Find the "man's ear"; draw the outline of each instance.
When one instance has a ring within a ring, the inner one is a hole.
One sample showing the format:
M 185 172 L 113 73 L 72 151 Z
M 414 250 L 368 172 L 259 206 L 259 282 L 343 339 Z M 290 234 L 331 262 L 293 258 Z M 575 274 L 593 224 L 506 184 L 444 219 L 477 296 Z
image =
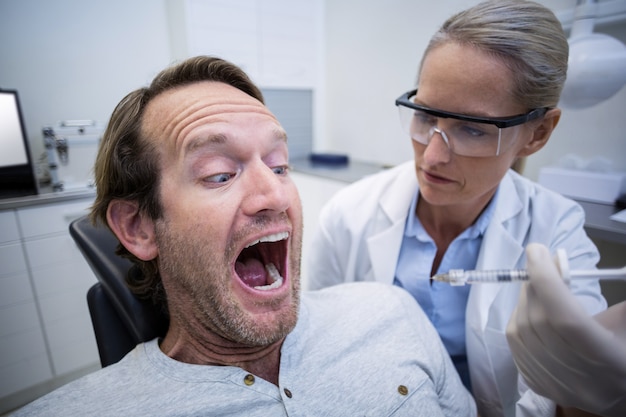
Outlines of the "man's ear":
M 559 122 L 561 115 L 561 111 L 559 108 L 549 109 L 538 124 L 533 125 L 532 137 L 530 141 L 518 152 L 518 156 L 528 156 L 540 150 L 545 145 Z
M 154 223 L 149 217 L 139 211 L 138 205 L 136 202 L 121 200 L 114 200 L 110 202 L 107 211 L 107 220 L 110 227 L 121 243 L 124 247 L 138 258 L 145 261 L 154 259 L 158 253 L 155 236 Z

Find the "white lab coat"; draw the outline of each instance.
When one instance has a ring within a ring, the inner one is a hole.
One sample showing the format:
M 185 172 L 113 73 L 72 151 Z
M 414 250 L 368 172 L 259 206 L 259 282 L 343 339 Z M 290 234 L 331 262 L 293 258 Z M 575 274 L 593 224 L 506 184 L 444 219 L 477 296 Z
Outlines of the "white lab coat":
M 340 191 L 329 201 L 320 214 L 320 225 L 313 238 L 310 256 L 306 262 L 309 269 L 309 288 L 314 289 L 349 281 L 378 281 L 392 284 L 410 203 L 418 188 L 413 160 L 389 170 L 361 180 Z M 485 233 L 477 262 L 477 269 L 523 268 L 526 262 L 524 248 L 530 242 L 542 243 L 552 251 L 562 247 L 567 251 L 571 269 L 594 269 L 599 259 L 598 251 L 584 231 L 584 212 L 578 204 L 538 185 L 510 170 L 501 181 L 497 203 L 492 220 Z M 505 335 L 506 324 L 518 300 L 520 284 L 476 284 L 471 287 L 466 313 L 466 343 L 472 386 L 481 417 L 502 416 L 554 416 L 555 404 L 529 390 L 517 372 Z M 597 281 L 572 282 L 572 289 L 589 313 L 594 314 L 607 308 Z

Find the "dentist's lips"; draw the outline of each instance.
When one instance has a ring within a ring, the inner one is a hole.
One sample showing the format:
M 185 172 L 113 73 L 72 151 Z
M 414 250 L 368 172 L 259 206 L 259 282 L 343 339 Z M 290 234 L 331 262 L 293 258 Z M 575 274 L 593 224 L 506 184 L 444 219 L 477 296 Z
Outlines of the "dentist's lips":
M 433 183 L 442 184 L 448 184 L 452 182 L 454 182 L 453 181 L 449 179 L 430 172 L 425 170 L 422 170 L 423 175 L 425 179 Z
M 289 235 L 287 232 L 282 232 L 265 236 L 249 244 L 239 255 L 235 264 L 235 271 L 238 277 L 245 285 L 256 290 L 267 291 L 281 287 L 283 283 L 286 270 L 287 244 Z

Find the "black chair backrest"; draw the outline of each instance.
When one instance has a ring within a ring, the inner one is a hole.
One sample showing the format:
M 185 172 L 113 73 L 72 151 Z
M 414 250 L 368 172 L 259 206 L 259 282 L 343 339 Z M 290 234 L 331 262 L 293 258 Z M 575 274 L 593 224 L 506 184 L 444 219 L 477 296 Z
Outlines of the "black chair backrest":
M 138 344 L 164 335 L 167 329 L 168 320 L 166 315 L 149 301 L 137 298 L 128 288 L 125 282 L 126 274 L 141 273 L 130 261 L 119 256 L 115 252 L 119 241 L 107 226 L 94 226 L 86 215 L 73 221 L 69 227 L 71 235 L 99 281 L 88 292 L 88 302 L 102 366 L 106 366 L 117 361 Z

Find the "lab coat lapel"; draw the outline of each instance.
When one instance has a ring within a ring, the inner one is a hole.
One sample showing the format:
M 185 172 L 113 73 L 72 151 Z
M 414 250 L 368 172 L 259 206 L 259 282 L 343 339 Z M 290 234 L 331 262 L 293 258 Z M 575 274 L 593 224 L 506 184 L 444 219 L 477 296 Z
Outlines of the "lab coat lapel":
M 484 237 L 484 242 L 495 242 L 481 247 L 481 252 L 478 260 L 476 269 L 483 270 L 504 269 L 513 268 L 517 263 L 523 253 L 523 246 L 512 238 L 512 237 L 502 225 L 502 223 L 496 223 L 488 227 Z M 479 312 L 478 317 L 480 321 L 479 327 L 483 330 L 486 326 L 489 318 L 489 313 L 497 296 L 505 289 L 505 286 L 494 284 L 479 284 L 472 288 L 468 302 L 473 304 L 471 310 Z
M 517 301 L 519 289 L 516 284 L 499 285 L 495 284 L 475 284 L 471 289 L 468 301 L 466 320 L 467 353 L 469 357 L 472 379 L 477 387 L 474 394 L 477 401 L 484 408 L 503 407 L 507 409 L 515 404 L 507 404 L 507 394 L 515 390 L 517 375 L 515 367 L 509 357 L 507 344 L 504 333 L 509 316 Z M 476 269 L 493 269 L 516 268 L 524 252 L 523 244 L 528 221 L 523 211 L 523 205 L 510 178 L 506 175 L 500 186 L 496 210 L 493 218 L 485 233 Z M 499 369 L 498 373 L 493 372 L 495 368 Z
M 484 270 L 510 268 L 516 267 L 525 250 L 519 236 L 515 236 L 512 230 L 518 230 L 520 225 L 525 228 L 526 219 L 522 212 L 523 207 L 512 180 L 506 175 L 501 182 L 493 218 L 488 227 L 483 238 L 483 243 L 478 257 L 476 269 Z M 479 311 L 480 329 L 485 329 L 490 310 L 496 297 L 506 287 L 501 285 L 486 285 L 482 284 L 477 286 L 471 291 L 469 300 L 471 311 Z
M 368 253 L 372 267 L 372 272 L 376 281 L 392 284 L 394 278 L 397 261 L 402 241 L 405 224 L 412 199 L 418 189 L 413 162 L 403 170 L 396 180 L 381 196 L 378 203 L 377 218 L 374 225 L 375 231 L 367 240 Z

